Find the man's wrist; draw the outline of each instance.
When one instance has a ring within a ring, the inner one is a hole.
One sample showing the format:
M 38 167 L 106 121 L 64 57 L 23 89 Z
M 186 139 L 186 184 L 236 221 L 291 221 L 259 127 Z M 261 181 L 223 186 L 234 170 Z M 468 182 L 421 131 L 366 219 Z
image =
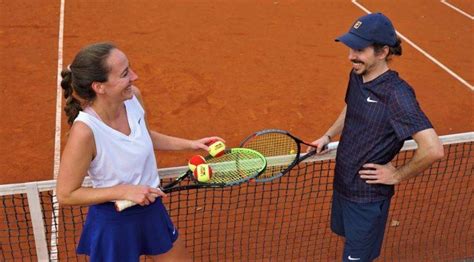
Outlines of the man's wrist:
M 327 134 L 323 135 L 327 137 L 328 137 L 329 141 L 333 140 L 332 139 L 331 135 Z
M 403 175 L 401 174 L 401 170 L 394 167 L 395 169 L 395 170 L 392 177 L 393 177 L 394 181 L 394 185 L 399 184 L 403 179 Z

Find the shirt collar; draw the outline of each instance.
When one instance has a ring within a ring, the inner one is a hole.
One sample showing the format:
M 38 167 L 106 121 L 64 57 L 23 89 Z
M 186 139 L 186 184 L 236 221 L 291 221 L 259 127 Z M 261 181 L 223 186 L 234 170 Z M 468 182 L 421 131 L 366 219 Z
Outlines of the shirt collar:
M 398 73 L 395 71 L 388 69 L 390 70 L 388 70 L 369 82 L 363 83 L 363 80 L 361 75 L 359 75 L 355 74 L 352 70 L 352 73 L 357 80 L 360 85 L 366 88 L 370 88 L 375 87 L 390 79 L 395 76 L 398 76 Z

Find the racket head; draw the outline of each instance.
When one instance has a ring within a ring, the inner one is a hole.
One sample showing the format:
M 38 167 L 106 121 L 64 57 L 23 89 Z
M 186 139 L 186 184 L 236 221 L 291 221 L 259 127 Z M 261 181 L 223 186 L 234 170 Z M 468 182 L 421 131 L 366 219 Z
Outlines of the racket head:
M 209 155 L 205 157 L 207 163 L 213 171 L 213 175 L 209 181 L 203 182 L 198 181 L 194 176 L 192 171 L 189 170 L 170 183 L 162 187 L 162 192 L 169 193 L 176 191 L 203 188 L 219 188 L 241 184 L 254 178 L 264 172 L 267 166 L 266 158 L 260 153 L 254 150 L 246 148 L 233 148 L 225 151 L 223 155 L 219 157 L 213 157 Z M 137 204 L 132 201 L 128 200 L 120 200 L 115 202 L 116 211 L 120 211 Z M 176 186 L 186 178 L 189 178 L 191 183 L 183 186 Z
M 191 183 L 183 186 L 171 187 L 178 183 L 173 182 L 171 186 L 168 185 L 164 187 L 163 192 L 168 193 L 182 190 L 202 188 L 219 188 L 241 184 L 255 178 L 265 171 L 267 164 L 266 158 L 260 153 L 258 151 L 246 148 L 232 148 L 226 150 L 222 156 L 217 157 L 213 157 L 209 155 L 205 157 L 207 164 L 212 168 L 212 175 L 210 181 L 202 182 L 198 181 L 190 170 L 186 172 L 185 176 L 191 179 Z
M 300 161 L 299 157 L 301 153 L 301 145 L 302 141 L 284 130 L 274 129 L 267 129 L 256 132 L 245 139 L 241 142 L 240 147 L 245 148 L 249 148 L 257 151 L 264 155 L 267 160 L 267 167 L 265 171 L 254 180 L 257 182 L 266 182 L 271 181 L 282 176 L 288 172 Z

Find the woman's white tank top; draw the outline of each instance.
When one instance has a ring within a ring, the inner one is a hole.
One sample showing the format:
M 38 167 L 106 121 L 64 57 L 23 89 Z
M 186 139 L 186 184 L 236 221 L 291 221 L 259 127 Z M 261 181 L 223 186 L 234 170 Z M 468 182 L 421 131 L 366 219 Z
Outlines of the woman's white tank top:
M 96 148 L 96 155 L 91 164 L 88 172 L 94 188 L 109 187 L 121 184 L 146 185 L 153 187 L 158 187 L 160 182 L 152 141 L 146 126 L 144 116 L 144 109 L 134 95 L 133 98 L 124 102 L 131 132 L 128 136 L 106 125 L 91 108 L 86 108 L 85 112 L 81 111 L 75 121 L 81 121 L 90 127 L 93 132 Z

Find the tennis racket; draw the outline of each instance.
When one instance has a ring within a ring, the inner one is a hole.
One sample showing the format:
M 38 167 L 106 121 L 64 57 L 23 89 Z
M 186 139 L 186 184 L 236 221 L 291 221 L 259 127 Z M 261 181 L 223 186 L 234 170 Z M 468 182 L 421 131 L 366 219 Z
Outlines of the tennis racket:
M 306 153 L 301 152 L 302 148 L 301 147 L 302 143 L 303 145 L 314 146 L 305 142 L 286 131 L 275 129 L 268 129 L 266 130 L 258 131 L 245 139 L 241 142 L 240 147 L 252 149 L 261 152 L 266 157 L 268 164 L 267 169 L 254 180 L 257 182 L 266 182 L 271 181 L 284 175 L 299 163 L 312 156 L 316 153 L 316 149 Z
M 237 185 L 245 182 L 256 177 L 266 170 L 267 163 L 266 158 L 260 153 L 254 150 L 246 148 L 233 148 L 225 151 L 223 155 L 219 157 L 213 157 L 209 155 L 205 157 L 207 164 L 212 168 L 212 176 L 210 180 L 206 182 L 201 182 L 196 179 L 191 170 L 187 171 L 172 182 L 162 187 L 162 192 L 169 193 L 176 191 L 204 188 L 220 188 Z M 116 211 L 121 211 L 136 204 L 135 202 L 128 200 L 120 200 L 115 202 Z M 181 183 L 186 179 L 191 180 L 182 186 Z

